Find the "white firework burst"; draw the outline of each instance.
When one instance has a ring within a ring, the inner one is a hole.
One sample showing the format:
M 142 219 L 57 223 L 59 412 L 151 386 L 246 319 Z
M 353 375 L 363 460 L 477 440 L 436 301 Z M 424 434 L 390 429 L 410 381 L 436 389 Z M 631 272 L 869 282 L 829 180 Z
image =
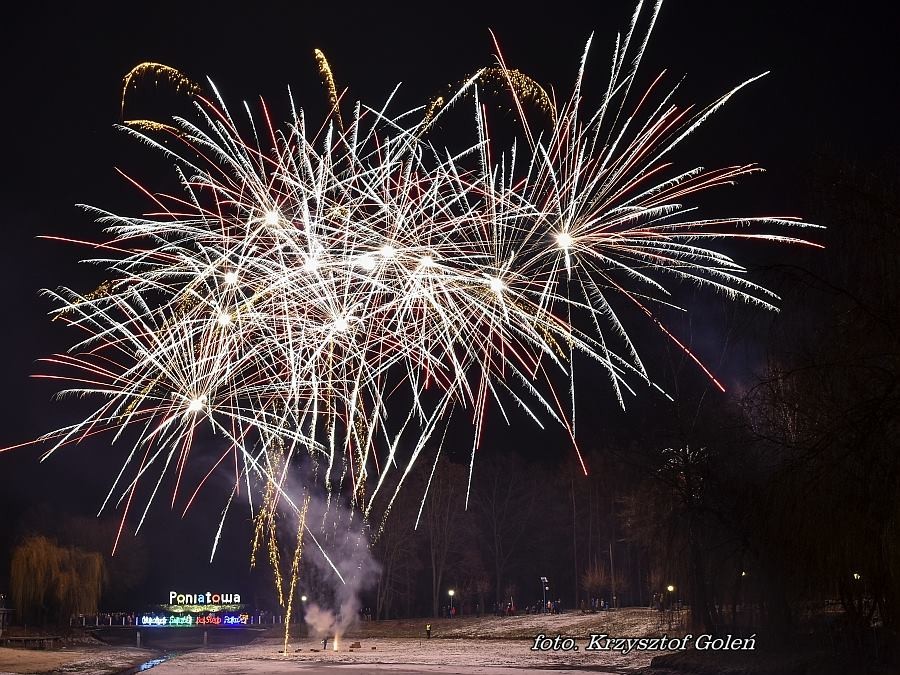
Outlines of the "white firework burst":
M 502 152 L 494 145 L 476 74 L 455 91 L 446 105 L 394 114 L 357 104 L 348 124 L 327 124 L 311 135 L 303 111 L 294 109 L 287 125 L 276 129 L 264 107 L 261 123 L 248 111 L 245 133 L 213 87 L 210 99 L 196 95 L 197 117 L 147 131 L 125 130 L 173 158 L 184 190 L 180 196 L 154 196 L 155 214 L 137 218 L 96 211 L 111 238 L 102 245 L 110 280 L 93 294 L 53 291 L 54 315 L 85 333 L 67 353 L 50 358 L 72 384 L 65 393 L 102 396 L 103 402 L 85 420 L 43 436 L 53 450 L 105 430 L 128 441 L 130 449 L 110 495 L 130 503 L 140 479 L 153 474 L 155 495 L 168 471 L 183 473 L 197 431 L 209 428 L 222 443 L 221 461 L 234 457 L 235 489 L 259 479 L 282 490 L 296 455 L 311 455 L 324 488 L 347 474 L 359 508 L 370 514 L 392 468 L 399 467 L 385 511 L 429 442 L 439 447 L 453 410 L 464 411 L 473 428 L 473 460 L 488 407 L 518 406 L 537 422 L 562 424 L 575 444 L 573 359 L 579 353 L 604 367 L 620 404 L 635 382 L 653 384 L 612 298 L 637 308 L 718 382 L 658 319 L 655 309 L 672 304 L 670 285 L 686 281 L 771 308 L 776 296 L 745 278 L 743 266 L 711 246 L 723 237 L 810 244 L 794 237 L 737 229 L 742 224 L 807 226 L 792 218 L 698 218 L 690 199 L 758 169 L 752 166 L 676 169 L 671 158 L 678 145 L 752 78 L 697 112 L 674 105 L 675 90 L 658 94 L 660 78 L 635 102 L 630 93 L 650 30 L 639 40 L 640 5 L 628 31 L 616 45 L 608 84 L 598 109 L 587 115 L 582 98 L 583 60 L 571 99 L 552 113 L 551 129 L 528 124 L 521 75 L 499 62 L 519 112 L 519 142 Z M 474 101 L 473 141 L 459 153 L 443 149 L 434 137 L 437 120 L 463 101 Z M 267 456 L 276 445 L 284 458 L 275 463 Z M 155 140 L 160 129 L 179 144 Z

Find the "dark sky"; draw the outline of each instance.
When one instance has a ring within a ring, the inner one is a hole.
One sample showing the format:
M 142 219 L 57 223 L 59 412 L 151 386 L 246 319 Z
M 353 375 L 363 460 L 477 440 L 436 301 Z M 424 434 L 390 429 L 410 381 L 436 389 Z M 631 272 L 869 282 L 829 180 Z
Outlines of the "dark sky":
M 244 3 L 245 10 L 220 10 L 217 3 L 179 3 L 177 10 L 158 3 L 116 5 L 19 3 L 4 11 L 1 45 L 3 52 L 3 114 L 2 283 L 4 295 L 2 446 L 25 441 L 71 417 L 73 408 L 50 400 L 52 389 L 28 379 L 37 358 L 67 346 L 66 333 L 48 322 L 39 289 L 63 284 L 86 288 L 94 277 L 76 262 L 82 250 L 34 238 L 44 233 L 96 239 L 100 229 L 74 205 L 81 203 L 126 210 L 141 202 L 113 170 L 117 165 L 139 175 L 150 153 L 115 131 L 122 76 L 139 61 L 152 60 L 174 65 L 196 80 L 211 76 L 232 104 L 260 95 L 283 104 L 286 85 L 290 84 L 299 103 L 320 111 L 324 104 L 311 52 L 316 46 L 326 52 L 340 86 L 351 86 L 350 97 L 379 102 L 400 80 L 409 105 L 422 103 L 435 89 L 492 62 L 491 28 L 495 31 L 508 63 L 567 96 L 588 34 L 596 31 L 586 88 L 603 87 L 616 31 L 626 27 L 633 5 L 623 2 L 541 3 L 539 9 L 509 11 L 491 3 L 419 3 L 405 9 L 394 3 Z M 865 165 L 898 152 L 897 18 L 889 14 L 890 3 L 742 2 L 669 1 L 664 5 L 638 83 L 646 85 L 665 67 L 673 80 L 686 74 L 682 101 L 707 102 L 747 77 L 769 69 L 773 74 L 745 91 L 681 150 L 687 162 L 720 163 L 759 162 L 769 172 L 728 195 L 742 212 L 800 215 L 797 195 L 822 150 Z M 81 514 L 95 511 L 120 465 L 121 450 L 96 445 L 66 449 L 40 467 L 31 448 L 0 455 L 0 514 L 7 534 L 23 508 L 40 502 Z M 148 535 L 176 563 L 201 568 L 209 546 L 218 500 L 180 522 L 180 514 L 157 507 Z M 245 525 L 231 529 L 230 546 L 245 547 Z M 227 557 L 223 567 L 246 560 L 245 549 Z M 717 337 L 700 331 L 698 341 L 714 342 Z

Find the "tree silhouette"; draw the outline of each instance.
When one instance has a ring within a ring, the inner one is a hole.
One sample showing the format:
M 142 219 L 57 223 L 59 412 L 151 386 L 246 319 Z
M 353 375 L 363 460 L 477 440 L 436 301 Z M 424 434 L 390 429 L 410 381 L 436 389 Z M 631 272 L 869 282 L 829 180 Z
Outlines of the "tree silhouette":
M 44 536 L 30 536 L 14 550 L 11 567 L 12 599 L 21 620 L 44 623 L 51 621 L 63 625 L 73 614 L 91 614 L 97 612 L 104 579 L 104 567 L 102 555 L 95 552 L 86 552 L 74 547 L 62 547 Z

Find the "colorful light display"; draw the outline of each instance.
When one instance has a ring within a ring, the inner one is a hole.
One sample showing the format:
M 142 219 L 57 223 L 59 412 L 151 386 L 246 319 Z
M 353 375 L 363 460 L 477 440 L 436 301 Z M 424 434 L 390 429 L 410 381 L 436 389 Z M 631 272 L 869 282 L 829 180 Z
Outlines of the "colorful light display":
M 228 614 L 222 615 L 210 614 L 201 616 L 183 615 L 142 615 L 138 624 L 145 627 L 177 627 L 210 626 L 238 627 L 251 624 L 250 615 L 246 613 L 239 614 Z

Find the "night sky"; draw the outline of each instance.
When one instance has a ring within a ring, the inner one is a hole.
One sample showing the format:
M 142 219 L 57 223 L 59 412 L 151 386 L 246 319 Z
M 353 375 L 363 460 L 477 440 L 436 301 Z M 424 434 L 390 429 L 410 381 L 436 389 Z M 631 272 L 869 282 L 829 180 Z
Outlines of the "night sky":
M 45 317 L 50 305 L 37 292 L 63 284 L 89 291 L 99 277 L 75 262 L 87 252 L 61 243 L 35 239 L 41 234 L 100 239 L 100 227 L 74 205 L 84 203 L 136 215 L 145 204 L 114 170 L 120 167 L 151 185 L 161 166 L 154 154 L 117 131 L 121 77 L 138 62 L 152 60 L 175 66 L 198 82 L 210 75 L 231 105 L 261 96 L 282 110 L 289 84 L 299 104 L 315 113 L 326 107 L 311 51 L 320 47 L 329 58 L 339 87 L 350 86 L 349 99 L 380 103 L 397 82 L 403 82 L 398 109 L 421 104 L 439 88 L 493 62 L 490 29 L 494 30 L 508 63 L 567 98 L 587 36 L 595 30 L 586 86 L 599 92 L 604 85 L 616 30 L 627 27 L 633 6 L 627 1 L 595 3 L 600 9 L 572 10 L 563 3 L 541 3 L 541 10 L 508 12 L 489 3 L 421 3 L 402 9 L 393 3 L 314 3 L 283 3 L 236 12 L 190 3 L 170 11 L 160 4 L 117 4 L 102 8 L 74 2 L 60 7 L 38 2 L 18 3 L 3 16 L 3 114 L 2 285 L 4 289 L 2 423 L 0 447 L 26 441 L 71 419 L 79 406 L 51 401 L 52 387 L 28 378 L 40 369 L 35 360 L 69 345 L 69 336 Z M 738 213 L 812 216 L 798 195 L 822 153 L 864 165 L 898 157 L 897 21 L 884 4 L 834 3 L 756 1 L 743 3 L 672 0 L 664 5 L 637 83 L 646 86 L 664 68 L 671 83 L 686 74 L 680 101 L 705 103 L 748 77 L 770 69 L 772 74 L 744 91 L 679 151 L 685 163 L 719 164 L 757 162 L 768 170 L 717 199 Z M 64 449 L 40 467 L 34 447 L 0 454 L 0 592 L 17 519 L 37 504 L 76 514 L 94 514 L 118 470 L 123 449 L 98 443 Z M 247 524 L 238 515 L 227 529 L 223 554 L 211 570 L 205 566 L 221 494 L 182 519 L 161 500 L 152 513 L 146 536 L 156 568 L 148 582 L 161 596 L 170 583 L 186 587 L 203 579 L 242 580 L 247 560 Z M 741 386 L 762 346 L 749 343 L 720 369 L 728 386 Z M 719 359 L 715 321 L 695 336 L 697 351 Z M 788 262 L 795 252 L 783 249 L 743 254 L 746 262 Z M 587 383 L 588 396 L 611 396 L 607 389 Z M 823 265 L 836 251 L 825 251 L 810 264 Z M 628 426 L 628 414 L 620 414 L 617 424 Z

